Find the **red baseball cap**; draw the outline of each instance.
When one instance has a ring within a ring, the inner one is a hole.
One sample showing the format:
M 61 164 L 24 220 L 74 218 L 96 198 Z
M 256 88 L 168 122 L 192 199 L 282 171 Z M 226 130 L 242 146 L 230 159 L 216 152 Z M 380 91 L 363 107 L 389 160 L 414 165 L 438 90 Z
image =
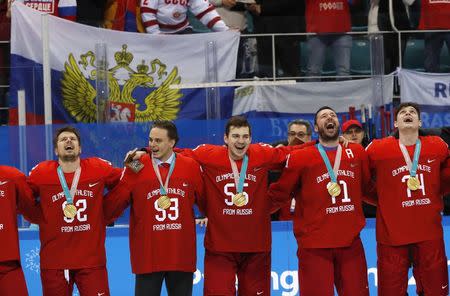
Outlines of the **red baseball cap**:
M 345 133 L 350 127 L 355 126 L 356 126 L 362 129 L 362 125 L 358 120 L 352 119 L 347 121 L 342 124 L 342 132 Z

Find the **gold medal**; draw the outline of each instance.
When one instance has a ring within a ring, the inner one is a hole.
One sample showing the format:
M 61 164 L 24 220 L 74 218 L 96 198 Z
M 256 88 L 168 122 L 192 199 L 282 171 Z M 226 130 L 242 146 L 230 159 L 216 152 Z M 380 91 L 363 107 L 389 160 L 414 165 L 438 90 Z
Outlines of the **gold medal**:
M 421 186 L 419 179 L 417 177 L 413 177 L 411 175 L 407 181 L 407 186 L 410 190 L 414 191 L 419 189 Z
M 157 201 L 158 207 L 164 210 L 168 209 L 170 206 L 171 202 L 169 197 L 165 195 L 161 196 L 160 196 Z
M 70 219 L 72 219 L 76 216 L 77 212 L 77 208 L 72 204 L 66 204 L 63 211 L 64 212 L 64 216 Z
M 242 192 L 234 195 L 232 199 L 234 205 L 238 206 L 236 207 L 241 207 L 245 205 L 246 203 L 246 198 L 244 193 Z
M 334 182 L 329 182 L 327 185 L 327 189 L 329 193 L 332 197 L 336 197 L 340 195 L 341 191 L 341 189 L 338 183 Z

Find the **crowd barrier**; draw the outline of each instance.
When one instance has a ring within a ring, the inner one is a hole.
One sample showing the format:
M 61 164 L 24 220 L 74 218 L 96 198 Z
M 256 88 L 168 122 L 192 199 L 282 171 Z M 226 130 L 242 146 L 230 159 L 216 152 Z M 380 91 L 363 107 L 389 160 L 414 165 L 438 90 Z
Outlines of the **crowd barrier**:
M 297 278 L 298 264 L 296 253 L 297 245 L 293 235 L 291 222 L 272 222 L 272 257 L 271 280 L 271 295 L 276 296 L 280 295 L 285 296 L 299 295 L 299 290 Z M 134 295 L 134 276 L 131 272 L 129 257 L 128 226 L 108 228 L 106 242 L 107 264 L 111 294 L 123 296 Z M 30 296 L 42 295 L 39 271 L 39 249 L 40 245 L 37 230 L 26 229 L 19 232 L 22 263 Z M 363 242 L 368 266 L 368 276 L 370 295 L 377 295 L 377 277 L 376 256 L 375 219 L 367 219 L 367 224 L 360 234 Z M 193 279 L 194 283 L 193 296 L 202 295 L 204 279 L 203 268 L 204 249 L 203 245 L 204 229 L 197 227 L 197 268 Z M 446 244 L 446 253 L 450 255 L 450 217 L 443 217 L 444 232 Z M 415 295 L 415 281 L 410 271 L 408 286 L 408 295 Z M 76 291 L 73 296 L 79 296 Z M 165 290 L 162 295 L 167 295 Z M 450 265 L 450 259 L 447 264 Z

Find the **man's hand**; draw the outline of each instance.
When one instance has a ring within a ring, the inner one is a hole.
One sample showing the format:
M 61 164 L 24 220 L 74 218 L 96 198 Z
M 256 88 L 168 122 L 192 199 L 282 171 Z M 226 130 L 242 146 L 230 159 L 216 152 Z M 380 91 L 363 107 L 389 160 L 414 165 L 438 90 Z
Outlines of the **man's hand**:
M 226 7 L 226 8 L 230 9 L 236 5 L 236 0 L 222 0 L 222 6 Z
M 204 217 L 206 218 L 199 218 L 195 219 L 195 223 L 201 227 L 207 227 L 208 222 L 208 218 Z
M 127 153 L 124 159 L 124 162 L 125 164 L 131 162 L 134 158 L 137 152 L 137 148 L 134 149 L 128 152 Z
M 146 152 L 144 151 L 138 151 L 137 148 L 135 148 L 127 153 L 125 157 L 124 162 L 125 163 L 131 162 L 131 161 L 140 159 L 140 158 L 146 154 Z
M 339 136 L 339 143 L 340 143 L 346 148 L 349 146 L 347 145 L 351 142 L 349 140 L 342 136 Z
M 261 14 L 261 5 L 257 4 L 248 4 L 245 6 L 248 11 L 255 15 L 259 15 L 258 16 Z
M 124 161 L 124 165 L 132 170 L 136 173 L 137 173 L 145 166 L 139 161 L 140 157 L 146 153 L 142 151 L 137 151 L 137 148 L 136 148 L 127 153 L 125 158 Z
M 7 7 L 6 16 L 7 18 L 11 18 L 11 6 L 14 1 L 15 0 L 6 0 L 8 1 L 7 3 Z
M 230 26 L 229 27 L 228 31 L 239 32 L 240 32 L 240 29 L 236 27 Z
M 304 143 L 304 141 L 299 138 L 300 137 L 295 136 L 293 140 L 289 143 L 290 146 L 299 145 L 305 144 Z

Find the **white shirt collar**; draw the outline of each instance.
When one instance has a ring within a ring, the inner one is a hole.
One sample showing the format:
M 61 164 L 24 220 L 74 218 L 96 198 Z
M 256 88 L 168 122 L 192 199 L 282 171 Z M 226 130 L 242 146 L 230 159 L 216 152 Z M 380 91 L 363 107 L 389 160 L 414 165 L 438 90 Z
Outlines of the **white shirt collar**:
M 159 166 L 163 164 L 161 163 L 168 163 L 169 165 L 173 162 L 175 157 L 175 153 L 173 151 L 171 155 L 166 161 L 162 162 L 160 159 L 154 158 L 155 163 Z

